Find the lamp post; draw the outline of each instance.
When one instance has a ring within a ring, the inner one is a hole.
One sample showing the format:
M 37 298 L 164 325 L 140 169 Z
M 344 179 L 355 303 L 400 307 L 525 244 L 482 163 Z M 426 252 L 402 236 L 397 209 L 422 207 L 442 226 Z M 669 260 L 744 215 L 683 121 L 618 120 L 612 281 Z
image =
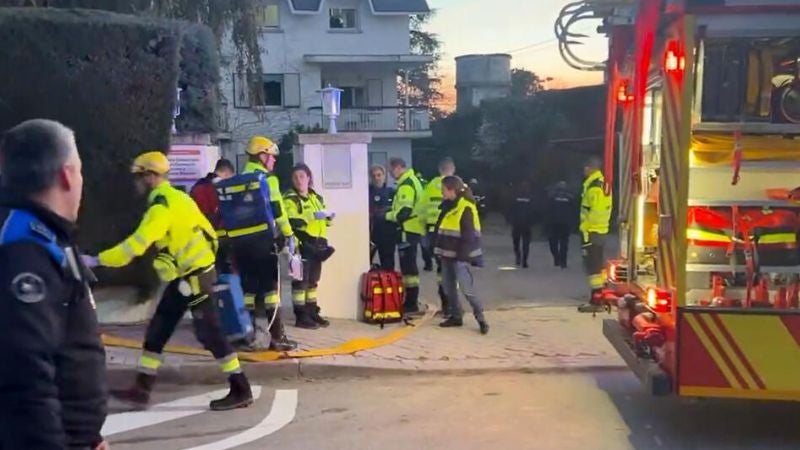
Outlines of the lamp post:
M 341 112 L 341 96 L 342 90 L 333 87 L 329 84 L 327 88 L 321 90 L 322 98 L 322 105 L 323 115 L 329 117 L 329 121 L 328 134 L 337 134 L 336 121 Z

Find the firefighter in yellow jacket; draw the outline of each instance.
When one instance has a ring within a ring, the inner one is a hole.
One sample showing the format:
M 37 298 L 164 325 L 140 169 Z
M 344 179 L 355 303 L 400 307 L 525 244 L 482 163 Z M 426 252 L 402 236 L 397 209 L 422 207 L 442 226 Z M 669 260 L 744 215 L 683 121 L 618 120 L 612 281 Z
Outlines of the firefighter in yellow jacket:
M 391 210 L 386 213 L 386 220 L 397 224 L 401 231 L 398 249 L 401 269 L 405 291 L 404 312 L 408 314 L 415 314 L 420 312 L 418 303 L 419 289 L 419 269 L 417 259 L 417 249 L 421 242 L 421 238 L 427 228 L 419 216 L 418 208 L 423 192 L 422 186 L 413 169 L 408 167 L 403 159 L 397 158 L 391 158 L 389 164 L 392 175 L 397 181 L 397 189 Z
M 579 312 L 595 312 L 603 309 L 602 291 L 605 283 L 605 263 L 604 252 L 612 208 L 612 197 L 605 192 L 605 181 L 601 168 L 602 164 L 599 158 L 591 158 L 584 167 L 585 178 L 581 202 L 580 221 L 580 230 L 582 238 L 582 253 L 591 293 L 589 303 L 579 306 Z
M 424 246 L 427 247 L 429 252 L 433 255 L 433 248 L 436 237 L 435 229 L 440 215 L 443 198 L 442 195 L 442 182 L 445 177 L 454 176 L 456 169 L 455 164 L 452 158 L 446 157 L 441 160 L 438 165 L 439 175 L 431 180 L 425 187 L 419 208 L 420 215 L 424 222 L 426 227 L 426 234 L 424 238 Z M 440 258 L 434 255 L 436 260 L 437 272 L 438 293 L 441 301 L 441 310 L 446 317 L 448 314 L 449 306 L 442 282 L 442 264 Z
M 167 180 L 170 164 L 162 152 L 149 152 L 136 157 L 132 166 L 137 191 L 148 196 L 148 208 L 140 224 L 134 233 L 117 245 L 100 253 L 97 258 L 89 258 L 96 265 L 115 268 L 126 266 L 135 258 L 142 255 L 153 245 L 160 251 L 152 265 L 162 281 L 169 283 L 147 328 L 138 373 L 134 385 L 130 389 L 110 392 L 113 396 L 140 407 L 145 406 L 149 401 L 157 370 L 163 361 L 162 351 L 187 309 L 191 311 L 196 337 L 214 356 L 225 374 L 229 377 L 230 393 L 222 399 L 211 401 L 211 410 L 226 410 L 249 406 L 253 401 L 250 385 L 242 370 L 237 355 L 225 337 L 222 328 L 213 287 L 216 280 L 215 261 L 217 242 L 215 230 L 189 196 L 171 186 Z
M 297 328 L 313 329 L 329 326 L 329 321 L 321 317 L 317 294 L 317 288 L 321 275 L 322 265 L 333 253 L 333 249 L 327 242 L 327 229 L 336 214 L 327 210 L 323 197 L 314 191 L 311 171 L 307 165 L 300 163 L 295 166 L 292 172 L 292 187 L 284 196 L 286 208 L 290 223 L 298 239 L 303 265 L 303 280 L 293 280 L 292 285 L 292 294 Z
M 249 160 L 244 167 L 243 174 L 261 172 L 266 175 L 269 191 L 269 201 L 276 229 L 271 233 L 263 233 L 263 229 L 254 229 L 250 236 L 246 230 L 226 230 L 230 236 L 237 236 L 233 240 L 233 252 L 235 261 L 240 272 L 246 307 L 252 312 L 255 327 L 255 341 L 251 344 L 254 349 L 267 348 L 278 351 L 288 351 L 296 348 L 297 344 L 287 338 L 279 309 L 280 301 L 278 290 L 278 252 L 282 250 L 282 243 L 286 241 L 290 253 L 294 253 L 296 244 L 281 193 L 278 178 L 272 173 L 279 154 L 278 147 L 268 138 L 261 136 L 253 136 L 250 141 L 246 150 Z M 271 337 L 266 336 L 267 331 Z

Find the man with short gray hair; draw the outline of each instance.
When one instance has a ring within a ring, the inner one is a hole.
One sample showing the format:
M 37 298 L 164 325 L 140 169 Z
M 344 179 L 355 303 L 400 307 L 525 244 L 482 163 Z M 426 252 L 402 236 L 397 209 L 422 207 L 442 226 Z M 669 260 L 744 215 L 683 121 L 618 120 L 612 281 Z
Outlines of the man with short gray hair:
M 82 195 L 81 162 L 72 131 L 58 122 L 36 119 L 24 122 L 7 131 L 0 142 L 0 185 L 3 195 L 0 205 L 0 330 L 0 434 L 0 449 L 66 449 L 99 450 L 108 448 L 100 434 L 106 415 L 107 392 L 104 349 L 100 340 L 94 302 L 89 285 L 95 278 L 81 262 L 74 240 L 74 232 Z

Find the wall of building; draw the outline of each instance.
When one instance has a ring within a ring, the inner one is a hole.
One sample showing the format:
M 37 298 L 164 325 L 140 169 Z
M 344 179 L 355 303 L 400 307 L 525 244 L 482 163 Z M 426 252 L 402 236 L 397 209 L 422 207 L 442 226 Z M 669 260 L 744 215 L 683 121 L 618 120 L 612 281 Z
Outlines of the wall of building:
M 284 0 L 266 0 L 279 6 L 280 12 L 278 29 L 265 29 L 261 38 L 262 60 L 265 74 L 296 74 L 299 78 L 299 105 L 288 107 L 263 107 L 257 114 L 247 108 L 236 108 L 234 104 L 234 79 L 237 71 L 235 65 L 234 50 L 231 39 L 225 39 L 223 44 L 224 54 L 221 89 L 227 99 L 228 123 L 232 142 L 225 145 L 227 151 L 236 151 L 252 135 L 258 133 L 278 138 L 299 124 L 307 125 L 311 122 L 308 108 L 321 106 L 320 95 L 317 91 L 323 87 L 323 80 L 327 77 L 335 78 L 341 84 L 348 82 L 366 84 L 366 79 L 377 78 L 383 79 L 383 101 L 385 105 L 397 105 L 395 69 L 382 64 L 360 65 L 351 64 L 331 65 L 306 64 L 303 59 L 305 55 L 388 55 L 409 53 L 409 16 L 373 16 L 367 0 L 327 0 L 320 14 L 293 14 Z M 329 30 L 329 8 L 358 8 L 358 30 Z M 311 112 L 312 116 L 319 116 L 318 112 Z
M 478 107 L 484 99 L 502 98 L 510 95 L 511 83 L 511 56 L 506 54 L 491 54 L 487 55 L 464 55 L 456 58 L 456 83 L 458 96 L 457 101 L 458 108 Z
M 370 167 L 373 165 L 378 164 L 388 168 L 388 162 L 390 158 L 396 157 L 404 159 L 408 164 L 412 164 L 412 152 L 410 139 L 385 139 L 379 138 L 373 140 L 369 147 L 369 163 Z M 393 184 L 393 180 L 390 179 L 388 183 Z

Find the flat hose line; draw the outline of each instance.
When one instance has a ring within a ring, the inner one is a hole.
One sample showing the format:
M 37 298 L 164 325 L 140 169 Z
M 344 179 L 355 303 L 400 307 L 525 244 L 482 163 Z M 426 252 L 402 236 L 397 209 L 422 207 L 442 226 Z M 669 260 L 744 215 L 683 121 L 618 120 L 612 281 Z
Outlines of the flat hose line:
M 349 340 L 337 346 L 326 348 L 284 352 L 272 351 L 250 352 L 238 352 L 239 360 L 247 362 L 269 362 L 279 360 L 353 354 L 362 351 L 389 345 L 402 339 L 431 320 L 437 311 L 435 308 L 428 308 L 426 314 L 413 324 L 404 326 L 377 338 L 370 338 L 362 337 Z M 141 349 L 143 343 L 138 340 L 119 337 L 102 333 L 102 341 L 105 346 L 135 349 Z M 162 352 L 167 353 L 200 356 L 210 356 L 209 352 L 200 348 L 182 345 L 167 345 Z

